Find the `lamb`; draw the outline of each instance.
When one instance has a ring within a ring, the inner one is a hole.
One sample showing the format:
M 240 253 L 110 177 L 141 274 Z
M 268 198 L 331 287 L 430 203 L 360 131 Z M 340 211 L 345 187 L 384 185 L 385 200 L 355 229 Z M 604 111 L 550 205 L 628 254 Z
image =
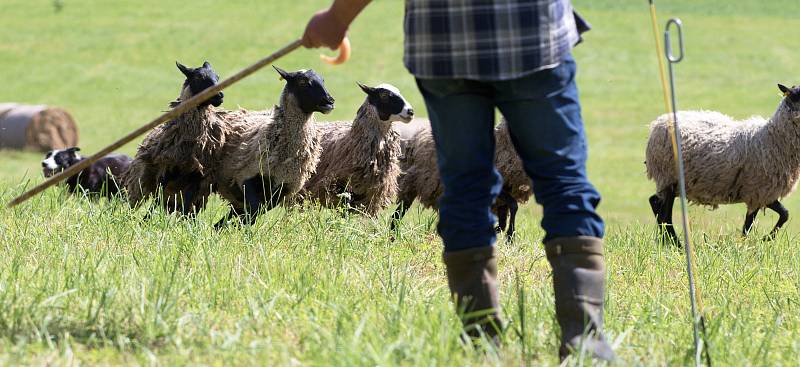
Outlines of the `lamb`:
M 218 164 L 219 156 L 230 132 L 225 120 L 219 118 L 214 108 L 222 105 L 224 94 L 220 92 L 198 106 L 180 115 L 150 132 L 140 145 L 130 168 L 124 176 L 124 182 L 131 204 L 135 206 L 162 189 L 162 203 L 168 211 L 178 210 L 183 214 L 190 214 L 203 207 L 211 191 L 211 184 L 213 180 L 210 176 L 212 168 Z M 169 105 L 173 108 L 183 101 L 218 83 L 218 77 L 207 60 L 201 67 L 192 69 L 176 62 L 177 67 L 186 77 L 178 100 Z
M 397 192 L 397 179 L 400 174 L 399 158 L 401 151 L 399 135 L 392 128 L 393 121 L 410 122 L 413 116 L 413 108 L 393 85 L 383 84 L 373 87 L 357 84 L 367 96 L 352 123 L 324 123 L 316 125 L 322 132 L 322 154 L 315 173 L 306 184 L 303 190 L 303 197 L 317 199 L 326 207 L 335 207 L 342 204 L 352 210 L 357 210 L 368 215 L 374 215 L 390 204 Z
M 800 176 L 800 133 L 797 126 L 800 122 L 800 87 L 788 88 L 779 84 L 779 89 L 785 96 L 769 121 L 761 117 L 753 117 L 744 121 L 735 121 L 730 117 L 717 112 L 705 111 L 678 111 L 684 159 L 687 196 L 690 202 L 715 208 L 721 204 L 746 203 L 747 209 L 742 235 L 747 235 L 759 210 L 768 208 L 778 213 L 779 219 L 765 240 L 771 240 L 788 219 L 788 211 L 778 200 L 793 192 Z M 662 235 L 666 231 L 675 244 L 680 246 L 672 221 L 672 210 L 677 191 L 678 180 L 670 138 L 671 115 L 663 115 L 651 123 L 646 155 L 647 177 L 656 182 L 656 193 L 650 197 L 649 201 Z
M 313 122 L 313 112 L 330 113 L 334 107 L 334 99 L 325 88 L 323 79 L 311 69 L 290 72 L 274 67 L 287 84 L 281 93 L 279 105 L 271 111 L 250 112 L 242 110 L 227 113 L 222 116 L 241 131 L 226 143 L 217 180 L 217 190 L 231 205 L 230 214 L 215 225 L 219 230 L 231 217 L 238 216 L 244 223 L 253 224 L 262 207 L 268 211 L 285 200 L 294 197 L 313 173 L 321 155 L 320 132 Z
M 430 127 L 426 126 L 419 129 L 406 144 L 406 148 L 401 163 L 403 174 L 399 180 L 398 205 L 393 216 L 391 228 L 395 228 L 415 199 L 419 199 L 420 203 L 426 208 L 438 208 L 438 198 L 443 194 L 443 188 L 438 171 L 434 141 Z M 506 121 L 502 121 L 495 129 L 496 150 L 495 157 L 495 163 L 504 180 L 502 190 L 492 208 L 498 215 L 498 231 L 505 230 L 507 238 L 512 240 L 515 230 L 515 221 L 519 203 L 527 202 L 531 195 L 531 181 L 525 172 L 521 161 L 513 145 Z

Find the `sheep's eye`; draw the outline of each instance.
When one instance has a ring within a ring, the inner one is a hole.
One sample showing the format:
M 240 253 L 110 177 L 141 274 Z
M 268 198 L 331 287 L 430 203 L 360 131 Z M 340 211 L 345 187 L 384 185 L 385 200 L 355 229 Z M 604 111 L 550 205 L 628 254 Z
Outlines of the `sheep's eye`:
M 384 92 L 385 93 L 380 93 L 379 95 L 381 100 L 387 100 L 389 98 L 389 94 Z

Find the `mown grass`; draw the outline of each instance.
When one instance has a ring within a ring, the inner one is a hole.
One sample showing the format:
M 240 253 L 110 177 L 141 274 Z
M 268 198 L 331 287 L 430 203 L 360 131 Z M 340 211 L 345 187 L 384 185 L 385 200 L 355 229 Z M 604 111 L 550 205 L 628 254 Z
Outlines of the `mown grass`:
M 523 206 L 517 242 L 499 244 L 503 307 L 511 323 L 508 341 L 500 351 L 478 352 L 458 343 L 459 327 L 448 300 L 433 211 L 412 210 L 394 243 L 386 226 L 388 212 L 373 220 L 310 207 L 270 212 L 254 227 L 215 232 L 211 226 L 225 211 L 217 201 L 195 222 L 159 214 L 143 222 L 144 211 L 132 211 L 124 204 L 85 200 L 54 189 L 13 210 L 0 211 L 0 365 L 18 364 L 411 365 L 556 364 L 556 332 L 548 266 L 540 244 L 539 209 L 534 203 Z M 299 34 L 308 15 L 328 1 L 270 2 L 192 2 L 118 1 L 111 3 L 66 0 L 60 13 L 50 3 L 12 0 L 0 3 L 0 57 L 0 100 L 61 105 L 73 112 L 81 125 L 81 145 L 88 154 L 157 114 L 176 96 L 181 79 L 173 61 L 196 65 L 208 58 L 223 78 Z M 683 252 L 657 245 L 646 199 L 653 189 L 642 164 L 647 122 L 663 112 L 646 2 L 574 1 L 595 27 L 575 53 L 579 64 L 579 83 L 591 148 L 590 175 L 604 196 L 600 212 L 608 220 L 607 255 L 608 265 L 607 328 L 625 365 L 681 365 L 691 363 L 691 331 Z M 759 242 L 776 216 L 763 217 L 755 235 L 742 240 L 737 234 L 745 213 L 741 205 L 710 212 L 700 207 L 691 210 L 698 261 L 698 280 L 707 313 L 712 356 L 718 365 L 793 365 L 800 350 L 798 300 L 800 261 L 796 248 L 799 222 L 792 220 L 774 243 Z M 662 24 L 670 15 L 683 18 L 688 56 L 677 68 L 679 107 L 716 109 L 741 118 L 754 114 L 770 115 L 779 99 L 774 83 L 797 84 L 794 59 L 800 42 L 790 31 L 799 27 L 794 1 L 682 1 L 659 2 Z M 354 81 L 395 83 L 421 112 L 423 104 L 401 62 L 402 1 L 376 1 L 352 27 L 354 55 L 350 63 L 337 68 L 321 65 L 314 51 L 300 51 L 277 63 L 286 69 L 312 67 L 321 72 L 338 103 L 331 120 L 352 117 L 362 98 Z M 39 153 L 0 152 L 0 202 L 41 180 L 38 168 Z M 268 69 L 226 91 L 226 107 L 262 108 L 273 104 L 282 85 Z M 796 197 L 784 201 L 791 213 L 800 209 Z M 122 152 L 133 153 L 136 144 L 128 144 Z

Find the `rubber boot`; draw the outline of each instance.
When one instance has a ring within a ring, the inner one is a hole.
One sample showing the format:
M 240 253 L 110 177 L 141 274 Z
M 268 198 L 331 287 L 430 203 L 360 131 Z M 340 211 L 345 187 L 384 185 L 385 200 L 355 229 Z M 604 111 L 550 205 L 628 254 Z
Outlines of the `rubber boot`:
M 498 346 L 504 325 L 500 315 L 500 309 L 497 285 L 497 268 L 494 247 L 490 246 L 444 253 L 443 258 L 447 271 L 449 287 L 466 332 L 472 338 L 479 338 L 481 333 Z
M 553 270 L 553 282 L 555 298 L 556 316 L 562 333 L 559 351 L 559 357 L 563 360 L 571 353 L 585 352 L 595 358 L 610 362 L 615 360 L 615 354 L 602 333 L 603 321 L 603 306 L 605 291 L 605 269 L 602 240 L 598 238 L 581 236 L 556 238 L 545 243 L 547 258 Z

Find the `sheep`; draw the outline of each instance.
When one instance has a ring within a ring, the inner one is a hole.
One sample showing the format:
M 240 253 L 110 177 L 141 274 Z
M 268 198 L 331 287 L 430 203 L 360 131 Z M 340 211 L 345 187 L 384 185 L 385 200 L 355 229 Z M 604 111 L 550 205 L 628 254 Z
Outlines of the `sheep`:
M 367 96 L 352 123 L 323 123 L 316 125 L 322 132 L 322 155 L 314 173 L 303 188 L 303 197 L 311 199 L 318 199 L 325 207 L 335 207 L 343 203 L 352 210 L 357 210 L 368 215 L 374 215 L 390 204 L 397 192 L 397 179 L 400 173 L 399 158 L 401 151 L 399 135 L 392 128 L 393 121 L 410 122 L 413 116 L 413 108 L 393 85 L 383 84 L 373 87 L 357 84 Z
M 526 203 L 532 195 L 532 181 L 525 171 L 523 164 L 515 148 L 506 122 L 504 120 L 496 127 L 495 134 L 496 145 L 495 158 L 495 163 L 503 178 L 503 187 L 500 194 L 496 199 L 493 207 L 498 217 L 498 230 L 505 230 L 509 239 L 513 237 L 515 230 L 516 215 L 519 203 Z
M 293 198 L 313 173 L 321 155 L 320 132 L 313 122 L 313 112 L 330 113 L 334 108 L 334 99 L 325 88 L 323 79 L 311 69 L 290 72 L 274 67 L 286 84 L 281 94 L 279 105 L 274 107 L 272 111 L 250 112 L 242 110 L 227 113 L 222 116 L 242 131 L 236 134 L 225 145 L 217 182 L 217 191 L 232 205 L 229 214 L 215 225 L 219 230 L 231 217 L 238 216 L 240 221 L 253 224 L 262 207 L 268 211 L 286 199 Z
M 119 178 L 129 167 L 132 159 L 126 155 L 120 154 L 109 154 L 98 160 L 74 175 L 65 180 L 68 191 L 74 193 L 81 191 L 94 197 L 104 197 L 110 199 L 116 197 L 122 190 Z M 41 162 L 44 177 L 48 178 L 86 159 L 79 154 L 80 148 L 76 147 L 49 151 Z
M 410 123 L 400 122 L 394 122 L 392 125 L 392 129 L 397 132 L 400 140 L 401 154 L 404 154 L 412 143 L 417 132 L 423 129 L 430 129 L 430 123 L 427 119 L 419 118 L 413 118 Z
M 399 180 L 398 205 L 394 213 L 391 228 L 395 229 L 397 223 L 404 215 L 415 199 L 419 199 L 420 203 L 426 208 L 437 208 L 439 199 L 443 192 L 443 188 L 437 167 L 435 145 L 430 127 L 424 126 L 419 128 L 407 142 L 401 163 L 403 173 Z M 495 155 L 495 163 L 503 179 L 503 187 L 493 206 L 493 210 L 498 214 L 498 231 L 505 230 L 509 241 L 514 237 L 516 216 L 519 203 L 527 202 L 531 195 L 531 181 L 525 172 L 521 160 L 515 150 L 506 122 L 502 121 L 495 129 L 496 150 Z
M 222 105 L 224 94 L 219 92 L 197 107 L 184 113 L 151 131 L 139 146 L 131 166 L 124 176 L 124 182 L 131 204 L 136 205 L 156 193 L 161 187 L 163 204 L 168 211 L 178 210 L 183 214 L 192 214 L 194 210 L 201 209 L 210 193 L 212 180 L 209 175 L 216 164 L 222 149 L 230 132 L 225 120 L 219 118 L 214 108 Z M 170 104 L 171 108 L 212 86 L 218 84 L 218 77 L 207 60 L 201 67 L 192 69 L 176 62 L 177 67 L 186 77 L 178 100 Z
M 773 239 L 778 231 L 788 219 L 788 212 L 779 200 L 793 192 L 800 176 L 800 133 L 797 126 L 800 121 L 800 87 L 788 88 L 779 84 L 779 90 L 785 95 L 770 120 L 755 116 L 745 121 L 736 121 L 730 117 L 717 112 L 705 111 L 680 111 L 677 115 L 680 126 L 685 173 L 687 196 L 690 202 L 715 208 L 722 204 L 746 203 L 747 209 L 742 235 L 747 235 L 759 210 L 768 208 L 778 213 L 779 219 L 765 240 Z M 662 115 L 650 124 L 650 133 L 646 150 L 646 165 L 647 177 L 656 183 L 656 193 L 648 199 L 658 224 L 660 234 L 666 232 L 676 245 L 681 246 L 674 230 L 672 220 L 672 210 L 677 191 L 678 178 L 670 138 L 671 115 Z

